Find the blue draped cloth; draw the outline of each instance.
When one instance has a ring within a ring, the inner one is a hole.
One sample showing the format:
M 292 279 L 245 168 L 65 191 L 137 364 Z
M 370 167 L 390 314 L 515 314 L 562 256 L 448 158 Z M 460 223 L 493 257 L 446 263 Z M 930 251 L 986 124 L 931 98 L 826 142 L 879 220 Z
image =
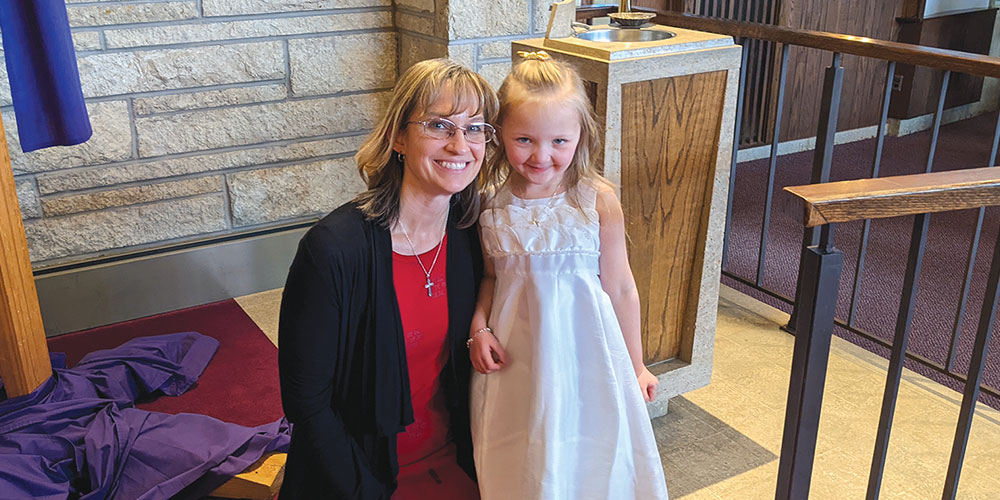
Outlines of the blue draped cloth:
M 0 4 L 0 28 L 21 148 L 26 152 L 51 146 L 78 144 L 90 139 L 92 131 L 82 92 L 73 42 L 64 0 L 2 0 Z
M 60 358 L 54 357 L 53 376 L 32 393 L 0 402 L 0 498 L 67 499 L 190 499 L 203 497 L 267 453 L 287 451 L 291 429 L 285 419 L 251 429 L 202 415 L 190 414 L 169 415 L 132 408 L 132 403 L 138 398 L 158 393 L 170 396 L 181 395 L 196 381 L 219 346 L 215 339 L 191 332 L 135 339 L 115 349 L 91 352 L 72 369 L 61 368 Z

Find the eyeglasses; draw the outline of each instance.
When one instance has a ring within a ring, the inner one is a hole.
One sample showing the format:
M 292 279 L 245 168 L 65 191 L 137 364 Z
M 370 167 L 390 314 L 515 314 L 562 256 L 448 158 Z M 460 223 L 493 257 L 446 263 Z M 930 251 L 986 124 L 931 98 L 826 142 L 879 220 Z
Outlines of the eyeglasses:
M 434 118 L 424 121 L 410 121 L 405 123 L 410 124 L 421 124 L 424 135 L 431 138 L 441 140 L 445 140 L 453 137 L 457 130 L 462 130 L 467 142 L 477 144 L 481 144 L 491 141 L 495 138 L 496 130 L 492 125 L 485 123 L 472 123 L 464 127 L 460 127 L 450 120 L 443 118 Z

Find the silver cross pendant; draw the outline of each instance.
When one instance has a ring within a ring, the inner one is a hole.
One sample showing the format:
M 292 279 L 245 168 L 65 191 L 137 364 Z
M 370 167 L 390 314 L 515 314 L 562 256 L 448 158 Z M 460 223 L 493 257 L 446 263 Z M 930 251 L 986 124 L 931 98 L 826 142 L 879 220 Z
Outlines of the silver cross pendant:
M 428 297 L 432 297 L 432 288 L 434 284 L 430 279 L 428 276 L 426 284 L 424 286 L 426 290 L 427 288 L 427 293 Z

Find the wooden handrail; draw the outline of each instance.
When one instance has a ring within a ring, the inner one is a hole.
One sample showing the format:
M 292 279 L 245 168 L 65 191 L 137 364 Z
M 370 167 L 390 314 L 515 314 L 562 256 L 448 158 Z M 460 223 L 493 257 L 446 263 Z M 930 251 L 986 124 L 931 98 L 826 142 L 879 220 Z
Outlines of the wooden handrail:
M 794 208 L 802 212 L 804 225 L 810 227 L 832 223 L 949 211 L 1000 205 L 1000 168 L 986 167 L 970 169 L 824 183 L 787 187 L 783 189 L 795 197 Z
M 751 38 L 885 60 L 946 70 L 973 75 L 992 77 L 1000 77 L 1000 58 L 965 52 L 876 39 L 866 37 L 746 22 L 653 9 L 635 8 L 636 11 L 652 12 L 657 15 L 652 21 L 658 24 L 739 37 Z M 609 5 L 596 5 L 577 8 L 577 20 L 583 21 L 617 11 L 618 7 Z

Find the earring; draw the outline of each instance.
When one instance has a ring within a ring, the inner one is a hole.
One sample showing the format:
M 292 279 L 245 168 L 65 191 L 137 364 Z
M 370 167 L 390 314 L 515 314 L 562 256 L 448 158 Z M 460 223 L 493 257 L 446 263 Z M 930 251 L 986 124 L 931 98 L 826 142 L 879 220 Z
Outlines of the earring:
M 402 165 L 404 163 L 405 157 L 402 153 L 396 152 L 396 155 L 398 163 Z

